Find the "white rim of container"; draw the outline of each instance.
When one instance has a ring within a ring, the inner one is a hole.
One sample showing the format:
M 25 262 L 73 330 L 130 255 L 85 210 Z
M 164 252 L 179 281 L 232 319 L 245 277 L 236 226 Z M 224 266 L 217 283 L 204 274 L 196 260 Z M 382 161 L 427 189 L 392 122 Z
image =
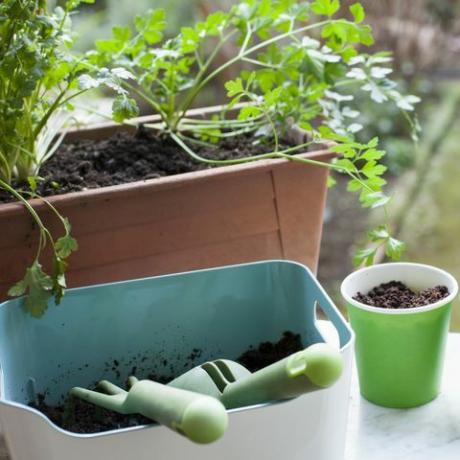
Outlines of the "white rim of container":
M 452 275 L 445 271 L 436 267 L 424 264 L 404 262 L 395 262 L 391 263 L 378 264 L 360 269 L 352 273 L 345 278 L 341 285 L 341 295 L 348 303 L 360 309 L 372 312 L 391 315 L 412 314 L 425 312 L 439 308 L 453 301 L 456 297 L 458 293 L 458 283 Z M 380 284 L 391 280 L 400 281 L 410 285 L 410 281 L 398 279 L 397 275 L 388 277 L 383 275 L 391 274 L 392 269 L 402 269 L 408 269 L 425 270 L 428 276 L 430 272 L 441 278 L 445 278 L 443 282 L 436 282 L 431 285 L 427 285 L 425 288 L 433 287 L 440 284 L 446 285 L 449 290 L 448 296 L 434 303 L 424 306 L 398 309 L 369 306 L 358 301 L 352 298 L 360 291 L 364 291 L 367 289 L 356 288 L 363 276 L 367 277 L 370 273 L 375 272 L 384 278 L 380 281 L 376 281 L 374 285 L 369 287 L 367 290 Z M 352 288 L 355 292 L 350 292 Z

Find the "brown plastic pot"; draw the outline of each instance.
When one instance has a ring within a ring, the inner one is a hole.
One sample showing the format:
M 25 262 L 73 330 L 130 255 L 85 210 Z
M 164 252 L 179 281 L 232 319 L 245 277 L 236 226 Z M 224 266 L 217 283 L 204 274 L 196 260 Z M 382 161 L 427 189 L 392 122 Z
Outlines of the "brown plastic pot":
M 266 259 L 287 259 L 302 262 L 316 272 L 319 253 L 328 169 L 282 160 L 266 160 L 240 165 L 228 166 L 51 197 L 49 201 L 72 223 L 73 235 L 79 242 L 79 250 L 70 257 L 67 278 L 70 287 L 114 281 Z M 34 257 L 39 234 L 27 211 L 18 203 L 0 204 L 0 300 L 5 299 L 10 286 L 23 277 L 25 269 Z M 88 128 L 69 133 L 68 138 L 103 138 L 120 129 L 129 130 L 134 128 L 106 123 L 96 128 Z M 56 218 L 42 202 L 33 199 L 32 204 L 56 236 L 61 230 Z M 302 155 L 317 160 L 328 160 L 332 156 L 326 149 Z M 146 122 L 149 118 L 143 117 L 138 122 Z

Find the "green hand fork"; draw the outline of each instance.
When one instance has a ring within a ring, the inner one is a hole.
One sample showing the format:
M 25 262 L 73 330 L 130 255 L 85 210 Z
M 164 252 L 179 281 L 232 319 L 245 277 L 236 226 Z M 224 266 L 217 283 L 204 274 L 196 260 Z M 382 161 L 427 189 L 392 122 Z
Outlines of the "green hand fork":
M 131 389 L 127 392 L 104 380 L 98 385 L 110 395 L 95 392 L 81 388 L 72 389 L 71 394 L 94 404 L 123 413 L 140 413 L 183 434 L 193 441 L 201 443 L 215 442 L 225 431 L 228 421 L 225 409 L 235 408 L 291 398 L 332 385 L 342 374 L 342 358 L 339 351 L 331 346 L 323 343 L 319 343 L 309 347 L 260 370 L 252 373 L 243 366 L 233 361 L 221 359 L 205 363 L 192 369 L 165 386 L 148 380 L 138 380 L 134 377 L 128 378 Z
M 228 425 L 228 416 L 223 404 L 213 397 L 189 391 L 168 386 L 148 380 L 139 380 L 132 375 L 128 380 L 130 390 L 126 391 L 106 380 L 101 381 L 97 384 L 99 389 L 106 392 L 106 394 L 77 387 L 71 389 L 70 394 L 98 406 L 123 414 L 129 414 L 138 413 L 159 423 L 185 436 L 194 442 L 203 444 L 212 442 L 220 438 L 224 433 Z

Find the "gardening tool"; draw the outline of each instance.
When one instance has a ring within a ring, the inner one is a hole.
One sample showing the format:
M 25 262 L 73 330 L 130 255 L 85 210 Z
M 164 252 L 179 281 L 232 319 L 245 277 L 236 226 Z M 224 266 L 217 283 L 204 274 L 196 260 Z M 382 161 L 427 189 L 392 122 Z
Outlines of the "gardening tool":
M 330 386 L 340 377 L 342 370 L 342 359 L 339 351 L 326 343 L 318 343 L 291 355 L 273 364 L 253 373 L 234 361 L 220 359 L 208 362 L 194 368 L 165 385 L 148 380 L 139 380 L 132 375 L 127 381 L 131 388 L 128 392 L 107 381 L 101 381 L 98 386 L 108 394 L 101 393 L 81 388 L 72 388 L 71 394 L 96 405 L 122 413 L 139 413 L 169 427 L 196 442 L 203 443 L 213 442 L 223 435 L 227 426 L 227 415 L 224 408 L 229 409 L 292 398 L 305 393 Z
M 71 389 L 70 394 L 98 406 L 123 414 L 129 414 L 138 413 L 159 423 L 170 428 L 197 443 L 210 443 L 220 438 L 224 433 L 228 425 L 228 416 L 222 403 L 213 397 L 165 385 L 149 380 L 139 380 L 132 375 L 128 380 L 130 390 L 126 391 L 106 380 L 101 381 L 97 384 L 99 389 L 106 392 L 106 394 L 77 387 Z

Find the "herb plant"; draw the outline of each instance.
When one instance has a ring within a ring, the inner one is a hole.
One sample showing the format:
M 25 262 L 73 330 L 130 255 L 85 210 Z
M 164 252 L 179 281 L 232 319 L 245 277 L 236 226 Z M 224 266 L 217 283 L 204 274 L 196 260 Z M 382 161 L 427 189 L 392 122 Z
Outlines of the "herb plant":
M 39 316 L 44 312 L 49 297 L 53 294 L 58 304 L 62 296 L 65 285 L 66 258 L 77 248 L 77 243 L 71 236 L 71 227 L 68 221 L 52 208 L 63 224 L 64 235 L 55 239 L 26 198 L 34 195 L 40 166 L 55 152 L 65 132 L 58 134 L 70 117 L 71 100 L 99 84 L 109 85 L 120 93 L 120 101 L 126 93 L 119 85 L 120 79 L 126 77 L 126 72 L 121 69 L 93 69 L 84 57 L 75 56 L 70 51 L 73 41 L 71 30 L 70 14 L 81 2 L 93 4 L 94 0 L 69 0 L 49 14 L 45 0 L 5 0 L 0 3 L 0 188 L 8 192 L 24 204 L 37 224 L 40 237 L 35 259 L 26 272 L 24 279 L 18 282 L 8 293 L 13 296 L 29 293 L 25 305 L 33 315 Z M 51 245 L 53 252 L 53 275 L 45 273 L 40 262 L 40 257 L 47 244 Z M 24 194 L 17 188 L 27 181 L 32 193 Z
M 55 240 L 27 199 L 34 194 L 40 167 L 56 150 L 64 135 L 62 130 L 71 116 L 72 100 L 86 91 L 104 85 L 117 92 L 113 107 L 113 119 L 121 123 L 139 113 L 135 98 L 145 101 L 159 116 L 160 121 L 146 126 L 169 136 L 192 158 L 211 165 L 226 165 L 272 158 L 282 158 L 303 163 L 321 165 L 349 176 L 348 190 L 358 194 L 363 207 L 384 208 L 390 199 L 383 191 L 385 166 L 379 162 L 386 153 L 378 148 L 378 138 L 358 143 L 355 136 L 363 127 L 357 120 L 360 114 L 354 95 L 361 91 L 377 104 L 392 100 L 408 117 L 419 98 L 401 94 L 391 79 L 390 57 L 387 53 L 363 54 L 362 48 L 373 44 L 371 27 L 364 24 L 365 11 L 359 2 L 342 11 L 339 0 L 245 0 L 235 5 L 227 12 L 218 11 L 192 27 L 184 27 L 177 36 L 164 40 L 165 14 L 160 8 L 135 18 L 134 28 L 114 26 L 112 39 L 97 41 L 95 50 L 81 56 L 71 52 L 72 42 L 70 15 L 80 3 L 93 3 L 95 0 L 68 0 L 51 13 L 46 10 L 46 0 L 5 0 L 0 5 L 0 187 L 13 195 L 25 205 L 38 225 L 40 238 L 35 259 L 22 280 L 9 291 L 14 296 L 28 293 L 26 307 L 37 317 L 43 313 L 52 294 L 58 304 L 65 288 L 66 259 L 77 247 L 68 221 L 46 202 L 62 221 L 65 235 Z M 240 159 L 224 160 L 204 158 L 197 153 L 196 145 L 216 146 L 220 139 L 250 133 L 268 149 L 265 154 Z M 228 101 L 219 115 L 206 120 L 189 117 L 188 110 L 195 104 L 200 93 L 230 69 L 239 76 L 224 83 Z M 354 262 L 370 264 L 379 248 L 384 248 L 389 257 L 398 258 L 404 248 L 403 243 L 393 238 L 388 223 L 368 233 L 372 245 L 358 252 Z M 294 155 L 313 145 L 333 140 L 331 150 L 339 156 L 329 164 Z M 281 141 L 290 130 L 300 128 L 309 134 L 308 140 L 288 148 L 281 148 Z M 53 248 L 53 272 L 50 276 L 41 268 L 40 259 L 46 244 Z M 17 187 L 27 181 L 33 193 L 26 194 Z M 225 47 L 227 54 L 224 63 L 218 56 Z
M 362 53 L 360 48 L 373 45 L 371 26 L 363 24 L 365 13 L 361 3 L 352 4 L 347 12 L 341 12 L 339 0 L 298 1 L 294 0 L 245 0 L 225 12 L 220 11 L 212 14 L 194 27 L 184 27 L 176 37 L 164 40 L 163 33 L 166 25 L 164 10 L 157 9 L 135 19 L 135 34 L 127 27 L 114 27 L 112 39 L 98 41 L 90 60 L 97 66 L 121 67 L 135 76 L 135 82 L 125 80 L 122 84 L 134 97 L 130 99 L 118 97 L 113 104 L 113 118 L 120 122 L 138 112 L 134 96 L 149 104 L 162 120 L 147 126 L 169 135 L 185 152 L 198 161 L 213 165 L 226 165 L 271 158 L 282 158 L 309 164 L 321 164 L 349 177 L 348 190 L 358 194 L 362 206 L 371 208 L 384 207 L 390 199 L 383 191 L 385 166 L 379 162 L 386 153 L 379 149 L 377 137 L 364 143 L 355 141 L 355 135 L 364 127 L 356 121 L 360 113 L 354 102 L 354 93 L 361 91 L 377 104 L 391 100 L 406 114 L 414 109 L 418 97 L 399 93 L 395 82 L 389 79 L 391 56 L 383 52 L 372 54 Z M 267 153 L 242 159 L 218 160 L 202 157 L 196 151 L 195 145 L 214 143 L 221 139 L 250 132 L 267 143 Z M 229 101 L 220 115 L 207 120 L 189 118 L 186 113 L 201 92 L 228 68 L 238 69 L 238 77 L 224 83 Z M 368 233 L 372 245 L 356 253 L 355 264 L 371 264 L 378 249 L 382 247 L 390 258 L 399 259 L 405 245 L 391 236 L 389 225 L 385 224 Z M 313 144 L 334 141 L 332 149 L 340 156 L 329 164 L 294 155 Z M 286 149 L 280 148 L 280 140 L 293 125 L 310 133 L 309 141 Z M 224 47 L 233 51 L 233 55 L 218 63 L 217 56 Z M 231 116 L 231 109 L 237 109 L 237 117 Z M 331 176 L 330 185 L 335 183 Z

